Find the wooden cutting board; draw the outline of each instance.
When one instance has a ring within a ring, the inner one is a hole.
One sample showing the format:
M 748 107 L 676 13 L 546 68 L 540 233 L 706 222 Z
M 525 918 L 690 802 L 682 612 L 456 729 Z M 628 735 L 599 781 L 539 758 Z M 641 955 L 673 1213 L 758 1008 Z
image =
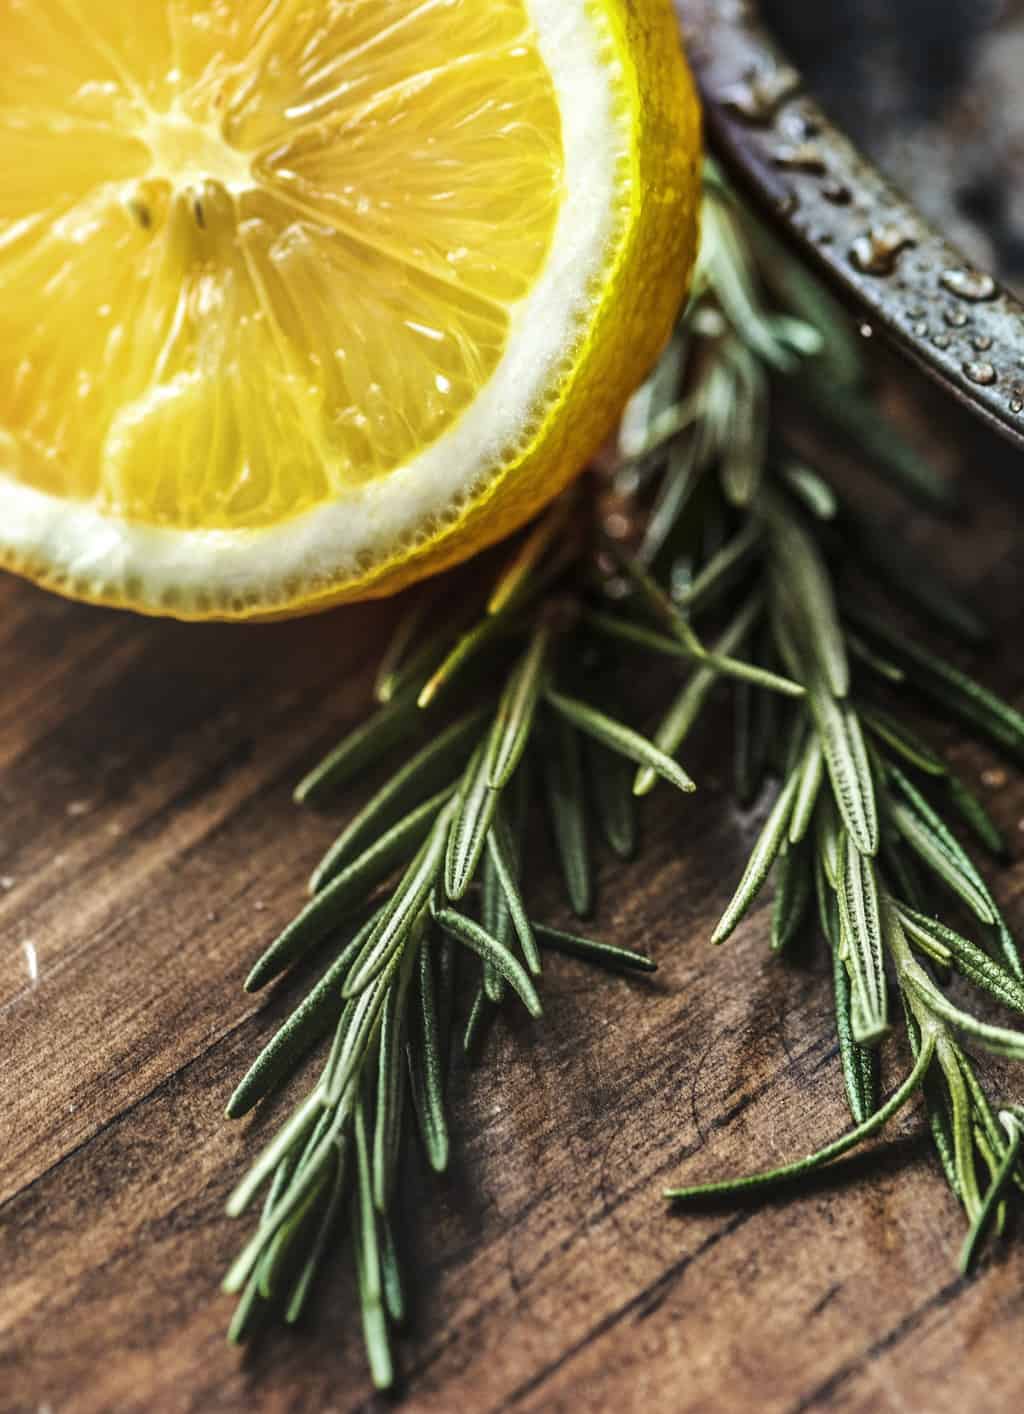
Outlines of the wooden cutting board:
M 231 1305 L 217 1285 L 245 1230 L 222 1215 L 226 1192 L 275 1122 L 273 1113 L 231 1125 L 221 1117 L 231 1087 L 296 993 L 288 988 L 253 1003 L 240 988 L 250 961 L 299 904 L 306 873 L 353 802 L 329 820 L 291 804 L 293 781 L 365 708 L 371 662 L 395 609 L 386 605 L 264 628 L 184 627 L 70 605 L 8 577 L 0 583 L 0 1200 L 0 1410 L 12 1411 L 320 1411 L 388 1407 L 371 1397 L 347 1256 L 323 1287 L 311 1322 L 244 1357 L 223 1342 Z M 658 958 L 655 979 L 622 983 L 559 959 L 548 965 L 543 1023 L 501 1022 L 490 1036 L 483 1066 L 455 1074 L 453 1171 L 444 1181 L 413 1172 L 404 1246 L 414 1314 L 399 1351 L 409 1411 L 575 1410 L 993 1412 L 1020 1407 L 1024 1246 L 1009 1246 L 968 1283 L 954 1275 L 963 1219 L 937 1172 L 917 1109 L 890 1127 L 884 1143 L 805 1188 L 761 1204 L 667 1214 L 660 1187 L 785 1159 L 847 1127 L 821 953 L 784 965 L 767 955 L 768 908 L 761 906 L 726 948 L 712 952 L 706 938 L 735 881 L 761 814 L 739 814 L 726 799 L 727 739 L 711 725 L 686 759 L 704 788 L 696 798 L 656 797 L 646 812 L 643 863 L 603 869 L 598 931 Z M 937 557 L 996 622 L 1002 648 L 975 665 L 1018 702 L 1024 695 L 1024 528 L 1004 449 L 899 374 L 887 395 L 917 437 L 962 484 L 971 514 L 945 526 L 915 516 L 863 477 L 857 484 L 908 541 Z M 1017 862 L 996 876 L 996 894 L 1024 931 L 1024 785 L 1019 773 L 940 727 L 937 736 L 1010 833 Z M 537 909 L 564 918 L 557 894 L 539 887 Z

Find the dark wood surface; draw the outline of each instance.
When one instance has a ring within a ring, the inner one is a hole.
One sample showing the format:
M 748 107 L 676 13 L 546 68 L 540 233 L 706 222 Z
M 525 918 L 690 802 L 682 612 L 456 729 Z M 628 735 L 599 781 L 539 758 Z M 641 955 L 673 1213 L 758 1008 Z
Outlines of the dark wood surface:
M 240 989 L 252 957 L 299 904 L 303 879 L 337 823 L 291 805 L 293 780 L 364 708 L 370 666 L 394 607 L 383 605 L 260 629 L 183 627 L 72 606 L 9 578 L 0 583 L 0 913 L 3 1082 L 0 1091 L 0 1408 L 7 1411 L 320 1411 L 378 1407 L 369 1390 L 347 1256 L 324 1286 L 312 1321 L 243 1358 L 222 1339 L 231 1308 L 217 1284 L 244 1231 L 222 1215 L 225 1194 L 274 1121 L 273 1113 L 230 1125 L 221 1115 L 233 1084 L 283 1011 L 289 990 L 254 1003 Z M 891 1127 L 883 1144 L 810 1187 L 757 1205 L 668 1214 L 658 1193 L 667 1180 L 708 1177 L 790 1156 L 846 1127 L 827 986 L 819 957 L 784 966 L 768 957 L 764 906 L 723 950 L 711 951 L 706 937 L 733 884 L 760 814 L 738 814 L 720 791 L 729 770 L 721 737 L 712 728 L 687 756 L 704 789 L 696 798 L 656 797 L 645 815 L 644 861 L 625 870 L 605 866 L 598 925 L 604 936 L 651 950 L 661 967 L 654 981 L 620 983 L 558 959 L 548 966 L 543 1023 L 499 1023 L 480 1068 L 455 1075 L 454 1166 L 444 1181 L 412 1172 L 405 1248 L 415 1307 L 400 1353 L 408 1411 L 576 1410 L 993 1412 L 1020 1407 L 1024 1245 L 1009 1246 L 966 1283 L 954 1275 L 963 1219 L 937 1173 L 916 1108 Z M 1020 463 L 899 376 L 888 401 L 911 404 L 909 427 L 964 487 L 971 515 L 936 527 L 865 481 L 862 489 L 910 542 L 933 552 L 997 622 L 1002 648 L 977 666 L 1019 702 L 1024 694 Z M 1015 771 L 942 729 L 936 734 L 1011 834 L 1016 862 L 995 879 L 1012 921 L 1024 930 L 1024 785 Z M 538 886 L 537 907 L 563 917 L 557 895 Z

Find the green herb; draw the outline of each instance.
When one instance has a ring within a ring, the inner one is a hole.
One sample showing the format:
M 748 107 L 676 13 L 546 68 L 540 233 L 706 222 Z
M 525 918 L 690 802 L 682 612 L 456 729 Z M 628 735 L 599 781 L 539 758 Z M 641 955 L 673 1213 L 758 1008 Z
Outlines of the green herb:
M 297 788 L 299 801 L 317 801 L 391 759 L 389 771 L 313 871 L 312 897 L 255 964 L 246 985 L 253 991 L 319 949 L 322 975 L 238 1084 L 227 1111 L 234 1118 L 253 1110 L 333 1034 L 318 1078 L 233 1193 L 228 1210 L 237 1217 L 267 1191 L 251 1237 L 224 1282 L 239 1299 L 230 1337 L 251 1338 L 271 1314 L 294 1323 L 314 1293 L 318 1269 L 346 1240 L 355 1268 L 370 1373 L 380 1388 L 395 1382 L 394 1334 L 406 1311 L 393 1212 L 404 1187 L 406 1146 L 416 1135 L 434 1171 L 450 1163 L 449 1067 L 481 1051 L 489 1022 L 506 1006 L 542 1019 L 542 956 L 552 951 L 639 979 L 656 966 L 645 954 L 536 920 L 523 846 L 545 804 L 570 907 L 582 917 L 594 910 L 595 857 L 603 839 L 621 859 L 637 848 L 636 801 L 662 780 L 689 795 L 701 764 L 689 741 L 706 708 L 727 685 L 734 695 L 736 786 L 743 805 L 765 794 L 757 842 L 711 941 L 724 942 L 774 883 L 769 946 L 781 954 L 815 926 L 828 951 L 843 1083 L 854 1127 L 808 1156 L 764 1173 L 668 1189 L 675 1203 L 791 1181 L 850 1152 L 920 1093 L 942 1170 L 966 1213 L 965 1269 L 1024 1188 L 1024 1108 L 990 1100 L 972 1049 L 1024 1061 L 1024 1030 L 979 1015 L 973 993 L 1024 1016 L 1024 967 L 991 890 L 953 826 L 963 823 L 997 857 L 1005 844 L 981 803 L 903 716 L 903 701 L 912 692 L 1024 760 L 1024 716 L 893 619 L 886 592 L 945 631 L 980 640 L 978 616 L 940 584 L 909 569 L 900 551 L 846 504 L 819 469 L 795 461 L 773 413 L 775 387 L 798 375 L 819 416 L 907 492 L 943 509 L 951 500 L 940 479 L 880 419 L 864 387 L 856 341 L 834 301 L 742 212 L 714 170 L 708 174 L 703 245 L 689 310 L 661 363 L 624 412 L 618 465 L 560 500 L 521 538 L 493 583 L 461 595 L 458 620 L 438 597 L 419 596 L 384 654 L 375 689 L 378 706 Z M 669 687 L 649 733 L 619 686 L 640 656 Z M 904 1072 L 882 1102 L 878 1041 L 892 1032 L 903 1040 Z M 603 517 L 607 502 L 628 506 L 629 537 L 615 542 Z M 967 984 L 952 997 L 938 982 L 951 971 Z M 687 809 L 715 809 L 702 794 Z M 876 597 L 864 597 L 865 565 Z

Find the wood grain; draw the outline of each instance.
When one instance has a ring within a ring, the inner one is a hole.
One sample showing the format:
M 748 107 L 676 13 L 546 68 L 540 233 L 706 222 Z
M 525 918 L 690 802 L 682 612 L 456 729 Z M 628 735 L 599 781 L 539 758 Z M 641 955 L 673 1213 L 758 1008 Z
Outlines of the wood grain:
M 288 987 L 254 1004 L 240 990 L 250 960 L 298 904 L 305 874 L 337 824 L 291 805 L 293 780 L 364 706 L 372 657 L 395 610 L 383 605 L 265 629 L 194 628 L 137 620 L 63 603 L 9 578 L 0 585 L 0 1000 L 5 1082 L 0 1090 L 0 1407 L 5 1411 L 319 1411 L 387 1407 L 370 1395 L 347 1257 L 336 1265 L 309 1324 L 243 1358 L 222 1340 L 230 1309 L 217 1284 L 243 1233 L 222 1214 L 226 1192 L 275 1119 L 271 1112 L 232 1126 L 221 1117 L 230 1088 L 286 1007 Z M 809 1187 L 764 1203 L 667 1214 L 658 1192 L 668 1179 L 711 1176 L 798 1153 L 807 1132 L 824 1140 L 846 1126 L 827 988 L 820 957 L 783 965 L 768 958 L 763 906 L 724 950 L 706 944 L 760 817 L 727 803 L 725 737 L 710 726 L 687 759 L 704 789 L 695 800 L 658 795 L 646 814 L 643 866 L 603 868 L 599 927 L 604 936 L 652 951 L 661 965 L 655 979 L 620 983 L 558 959 L 549 964 L 542 1024 L 510 1019 L 490 1035 L 486 1065 L 454 1074 L 455 1154 L 450 1177 L 411 1173 L 403 1246 L 414 1289 L 412 1321 L 399 1349 L 409 1411 L 581 1410 L 952 1411 L 1017 1409 L 1024 1386 L 1017 1355 L 1024 1309 L 1024 1247 L 1010 1246 L 967 1283 L 954 1276 L 962 1221 L 937 1172 L 915 1110 L 893 1126 L 882 1144 Z M 944 527 L 915 516 L 871 481 L 856 482 L 910 544 L 937 556 L 997 622 L 1003 650 L 978 665 L 1018 702 L 1024 696 L 1021 511 L 999 475 L 1005 453 L 916 392 L 907 425 L 963 485 L 971 516 Z M 1013 923 L 1024 928 L 1023 781 L 992 758 L 940 727 L 935 734 L 1012 834 L 1017 862 L 996 879 Z M 537 908 L 563 919 L 560 900 L 537 884 Z M 888 400 L 905 403 L 902 374 Z

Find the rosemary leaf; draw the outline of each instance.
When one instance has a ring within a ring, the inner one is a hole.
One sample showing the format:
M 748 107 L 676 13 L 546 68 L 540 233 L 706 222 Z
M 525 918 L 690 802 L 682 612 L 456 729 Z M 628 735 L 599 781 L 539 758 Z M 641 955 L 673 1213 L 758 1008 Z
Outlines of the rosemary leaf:
M 259 1327 L 264 1324 L 269 1313 L 268 1305 L 261 1296 L 259 1290 L 259 1275 L 258 1271 L 249 1278 L 236 1305 L 227 1333 L 227 1339 L 231 1344 L 240 1345 L 251 1339 Z
M 810 897 L 811 873 L 805 852 L 794 846 L 779 855 L 775 867 L 775 893 L 772 916 L 770 945 L 773 952 L 781 953 L 798 933 L 805 917 Z
M 905 985 L 911 990 L 933 1015 L 969 1037 L 983 1048 L 994 1054 L 1017 1060 L 1024 1060 L 1024 1033 L 986 1023 L 955 1006 L 931 980 L 917 963 L 906 969 L 904 975 Z
M 442 864 L 455 802 L 450 802 L 437 817 L 430 834 L 400 880 L 391 896 L 382 909 L 376 923 L 344 984 L 343 993 L 346 997 L 355 997 L 386 968 L 396 953 L 400 952 L 423 913 L 429 895 L 438 877 Z
M 350 732 L 328 756 L 303 778 L 295 790 L 294 798 L 297 803 L 304 804 L 338 789 L 375 764 L 395 746 L 413 734 L 418 724 L 415 690 L 409 688 L 381 707 L 364 722 Z
M 823 688 L 811 685 L 809 700 L 835 799 L 845 826 L 860 853 L 870 858 L 877 852 L 879 839 L 877 807 L 873 782 L 858 716 L 852 709 L 839 703 Z
M 385 1214 L 380 1216 L 380 1246 L 381 1276 L 385 1308 L 391 1321 L 398 1325 L 403 1324 L 405 1317 L 405 1301 L 398 1255 L 389 1218 Z
M 657 970 L 657 964 L 648 957 L 632 950 L 585 937 L 535 922 L 534 927 L 539 940 L 545 948 L 571 956 L 580 957 L 587 961 L 616 970 L 626 969 L 653 972 Z
M 556 499 L 548 511 L 537 520 L 499 577 L 492 591 L 487 607 L 488 616 L 494 616 L 505 611 L 517 601 L 540 561 L 564 529 L 574 504 L 572 495 L 564 495 Z
M 747 807 L 755 800 L 763 783 L 764 767 L 763 753 L 758 753 L 755 749 L 758 743 L 753 727 L 754 688 L 748 683 L 738 682 L 735 686 L 733 696 L 733 765 L 735 794 L 741 806 Z
M 222 1284 L 223 1290 L 231 1295 L 241 1291 L 266 1254 L 278 1232 L 304 1207 L 311 1191 L 321 1189 L 328 1177 L 336 1152 L 334 1135 L 328 1131 L 321 1140 L 316 1150 L 304 1167 L 300 1166 L 281 1199 L 244 1248 L 227 1273 Z
M 795 772 L 790 775 L 769 814 L 747 863 L 737 890 L 712 935 L 711 942 L 716 945 L 726 941 L 750 907 L 761 888 L 786 837 L 793 804 L 799 783 L 799 775 Z
M 510 829 L 503 813 L 499 810 L 487 838 L 487 846 L 529 971 L 535 976 L 540 974 L 542 966 L 531 923 L 518 885 L 514 846 Z
M 531 1016 L 538 1019 L 542 1013 L 540 1001 L 530 977 L 514 955 L 473 920 L 453 909 L 441 908 L 436 911 L 436 921 L 443 930 L 477 954 L 486 962 L 490 962 L 519 995 Z
M 814 539 L 788 510 L 770 501 L 769 525 L 772 537 L 774 557 L 773 576 L 793 621 L 799 625 L 800 632 L 826 685 L 833 696 L 842 699 L 849 693 L 850 673 L 844 637 L 840 624 L 830 577 Z
M 421 711 L 433 704 L 442 691 L 451 685 L 484 648 L 488 647 L 495 639 L 507 631 L 514 608 L 483 619 L 461 635 L 419 692 L 415 702 Z
M 549 813 L 570 905 L 579 918 L 589 916 L 593 902 L 592 873 L 579 736 L 567 718 L 558 715 L 552 724 L 552 730 L 542 739 L 542 759 L 543 779 Z
M 330 933 L 332 929 L 360 906 L 375 887 L 401 863 L 415 853 L 434 826 L 452 792 L 446 790 L 431 798 L 390 829 L 373 845 L 322 888 L 275 940 L 255 964 L 245 982 L 246 991 L 256 991 L 296 962 Z
M 854 1123 L 858 1125 L 863 1124 L 877 1108 L 876 1080 L 877 1072 L 877 1051 L 858 1044 L 853 1036 L 850 981 L 845 962 L 840 956 L 838 947 L 832 947 L 833 979 L 837 1038 L 847 1100 Z
M 702 210 L 703 226 L 697 280 L 707 280 L 713 289 L 732 328 L 740 331 L 752 350 L 771 366 L 782 372 L 793 371 L 794 357 L 776 337 L 763 312 L 755 289 L 751 263 L 737 225 L 737 219 L 729 200 L 716 194 L 705 200 Z
M 889 765 L 888 774 L 959 873 L 970 885 L 976 900 L 980 900 L 984 907 L 980 910 L 971 903 L 982 922 L 995 922 L 1005 929 L 996 904 L 975 866 L 956 838 L 912 782 L 897 767 Z M 1011 967 L 1024 980 L 1024 974 L 1012 940 L 1008 957 Z
M 746 521 L 742 529 L 715 554 L 702 569 L 685 592 L 676 597 L 676 602 L 681 610 L 692 613 L 718 602 L 735 584 L 760 549 L 764 534 L 763 524 L 753 517 Z
M 657 498 L 649 516 L 637 557 L 638 562 L 649 568 L 662 552 L 672 533 L 679 525 L 690 506 L 701 483 L 704 469 L 703 440 L 692 435 L 670 445 L 667 450 L 667 469 L 661 480 Z M 688 407 L 681 408 L 683 424 L 691 416 Z M 670 425 L 671 430 L 681 430 L 678 415 Z
M 482 978 L 475 991 L 463 1035 L 463 1054 L 470 1057 L 476 1050 L 486 1029 L 493 1017 L 495 1009 L 488 1000 Z
M 678 638 L 668 636 L 626 617 L 592 609 L 585 609 L 581 615 L 581 622 L 606 637 L 671 658 L 691 660 L 703 658 L 703 653 L 698 654 L 681 643 Z
M 694 782 L 678 764 L 644 737 L 627 726 L 583 702 L 549 688 L 546 694 L 547 701 L 565 720 L 609 749 L 654 772 L 684 792 L 693 792 L 696 788 Z
M 257 1191 L 274 1173 L 281 1161 L 308 1138 L 324 1113 L 324 1099 L 322 1087 L 318 1085 L 293 1112 L 289 1119 L 260 1153 L 245 1176 L 232 1192 L 227 1201 L 226 1210 L 229 1216 L 238 1217 L 245 1211 Z
M 351 1082 L 355 1080 L 366 1056 L 379 1030 L 385 1003 L 396 972 L 402 961 L 402 949 L 397 949 L 391 956 L 380 974 L 348 1001 L 340 1019 L 323 1077 L 323 1085 L 329 1104 L 338 1105 Z
M 733 507 L 746 508 L 754 504 L 763 481 L 766 450 L 768 415 L 768 382 L 764 368 L 749 350 L 737 344 L 732 348 L 725 344 L 726 366 L 731 365 L 734 383 L 735 416 L 721 452 L 720 465 L 720 481 L 727 500 Z M 784 347 L 779 340 L 776 347 Z
M 858 634 L 851 630 L 846 631 L 846 642 L 850 655 L 856 657 L 868 667 L 880 678 L 888 683 L 899 685 L 906 681 L 906 673 L 902 668 L 877 652 Z
M 614 542 L 608 541 L 607 548 L 639 590 L 643 602 L 668 629 L 670 633 L 688 653 L 697 658 L 702 658 L 705 653 L 704 646 L 687 618 L 642 564 L 636 559 L 624 553 Z
M 975 1120 L 975 1128 L 986 1136 L 986 1141 L 995 1152 L 1001 1151 L 1005 1140 L 998 1118 L 983 1089 L 970 1059 L 956 1041 L 951 1039 L 950 1043 L 956 1054 L 965 1082 L 970 1093 Z
M 624 411 L 619 429 L 618 444 L 620 455 L 626 459 L 642 455 L 649 449 L 650 433 L 664 413 L 676 405 L 685 368 L 689 346 L 689 336 L 681 327 L 673 335 L 667 347 L 650 375 L 631 397 Z
M 943 761 L 922 741 L 905 726 L 890 715 L 877 708 L 863 709 L 859 710 L 861 718 L 871 732 L 911 765 L 925 774 L 937 777 L 945 777 L 948 771 Z
M 597 818 L 609 847 L 620 859 L 627 860 L 634 856 L 637 844 L 637 822 L 635 800 L 632 790 L 633 773 L 627 759 L 590 739 L 587 744 L 586 758 Z
M 805 747 L 799 770 L 799 782 L 790 821 L 789 842 L 794 845 L 804 839 L 810 826 L 825 770 L 824 759 L 820 739 L 812 733 Z
M 670 757 L 676 752 L 696 721 L 719 677 L 719 669 L 704 664 L 695 671 L 668 709 L 653 738 L 655 747 Z M 748 599 L 715 644 L 712 651 L 719 660 L 738 649 L 748 636 L 762 610 L 763 601 L 756 595 Z M 657 773 L 649 768 L 643 768 L 637 774 L 633 792 L 639 796 L 647 794 L 656 783 Z
M 972 881 L 961 871 L 934 834 L 915 812 L 901 802 L 893 802 L 891 809 L 891 818 L 902 836 L 927 866 L 964 900 L 982 923 L 993 923 L 994 919 L 985 897 L 977 890 Z
M 298 1061 L 338 1020 L 343 1004 L 341 988 L 344 977 L 375 925 L 379 913 L 374 913 L 343 949 L 335 961 L 260 1053 L 232 1094 L 226 1112 L 229 1118 L 239 1118 L 248 1112 L 282 1079 L 293 1070 Z
M 444 872 L 445 890 L 449 898 L 458 901 L 464 896 L 473 880 L 499 800 L 499 794 L 489 783 L 489 752 L 485 745 L 478 749 L 467 767 L 460 789 L 454 820 L 447 839 Z
M 952 954 L 947 944 L 926 927 L 922 916 L 916 915 L 914 910 L 898 906 L 899 918 L 909 941 L 919 950 L 923 952 L 942 968 L 948 969 L 952 961 Z
M 444 1083 L 440 1034 L 436 1002 L 433 958 L 430 943 L 425 941 L 419 951 L 419 972 L 420 1028 L 416 1042 L 410 1039 L 406 1047 L 412 1095 L 421 1135 L 430 1165 L 435 1172 L 443 1172 L 447 1167 L 449 1156 L 449 1138 L 444 1102 Z
M 872 861 L 861 853 L 848 833 L 840 842 L 837 887 L 842 935 L 846 942 L 845 955 L 852 969 L 854 1037 L 860 1045 L 874 1045 L 883 1037 L 888 1028 L 886 983 L 883 958 L 882 927 L 879 898 Z
M 403 615 L 390 640 L 379 663 L 374 684 L 374 699 L 381 704 L 389 703 L 393 698 L 399 671 L 406 662 L 410 647 L 416 639 L 434 605 L 432 599 L 424 593 L 419 593 L 410 609 Z
M 374 1385 L 379 1390 L 389 1389 L 394 1381 L 394 1371 L 383 1299 L 383 1286 L 376 1214 L 373 1205 L 365 1121 L 361 1102 L 355 1109 L 355 1130 L 357 1165 L 356 1191 L 353 1198 L 353 1231 L 359 1292 L 366 1346 Z
M 414 756 L 371 799 L 348 825 L 314 871 L 310 885 L 311 891 L 316 892 L 393 824 L 403 811 L 414 807 L 426 796 L 452 783 L 452 777 L 464 761 L 483 721 L 488 717 L 488 709 L 482 708 L 460 718 Z
M 410 969 L 405 968 L 400 975 L 402 979 L 400 985 L 390 989 L 383 1009 L 378 1046 L 377 1083 L 372 1156 L 372 1181 L 374 1206 L 382 1216 L 387 1208 L 394 1186 L 397 1161 L 400 1148 L 405 1097 L 402 1068 L 403 1038 L 405 1019 L 405 993 Z
M 953 1143 L 953 1158 L 960 1198 L 972 1221 L 981 1206 L 981 1197 L 977 1186 L 971 1101 L 956 1053 L 946 1037 L 940 1037 L 937 1047 L 937 1055 L 947 1091 L 950 1131 Z
M 920 1086 L 934 1056 L 935 1036 L 930 1032 L 925 1037 L 914 1066 L 901 1084 L 885 1103 L 880 1106 L 871 1117 L 851 1131 L 812 1154 L 790 1163 L 765 1172 L 699 1185 L 666 1189 L 663 1196 L 674 1201 L 700 1199 L 719 1195 L 734 1194 L 791 1181 L 829 1162 L 854 1148 L 882 1128 L 908 1101 Z
M 507 985 L 503 976 L 488 959 L 483 962 L 483 980 L 485 996 L 490 1003 L 497 1007 L 504 999 Z
M 1005 1005 L 1024 1014 L 1024 984 L 1004 967 L 975 944 L 942 923 L 904 906 L 898 910 L 904 928 L 912 940 L 921 944 L 927 952 L 936 942 L 948 954 L 944 961 L 951 961 L 958 971 L 974 984 L 987 991 Z
M 818 520 L 832 521 L 838 513 L 838 502 L 833 488 L 822 476 L 804 464 L 788 462 L 781 469 L 782 478 L 788 488 Z
M 967 1274 L 973 1265 L 978 1248 L 991 1221 L 998 1204 L 1011 1181 L 1019 1158 L 1024 1130 L 1018 1118 L 1009 1111 L 1002 1111 L 999 1118 L 1006 1128 L 1009 1142 L 1000 1159 L 998 1168 L 981 1204 L 976 1213 L 961 1250 L 959 1261 L 961 1273 Z
M 487 783 L 491 790 L 501 790 L 507 785 L 519 764 L 528 741 L 543 680 L 545 663 L 551 636 L 550 627 L 542 621 L 534 633 L 526 653 L 510 679 L 500 702 L 485 754 L 487 766 Z
M 327 1199 L 312 1243 L 291 1290 L 285 1312 L 285 1320 L 289 1325 L 298 1321 L 306 1304 L 314 1279 L 319 1268 L 337 1222 L 345 1192 L 346 1167 L 343 1149 L 340 1145 Z
M 754 686 L 792 698 L 804 698 L 807 691 L 801 684 L 755 664 L 713 653 L 706 653 L 703 660 L 707 666 L 726 676 L 750 682 Z
M 949 771 L 948 784 L 951 801 L 958 813 L 972 831 L 980 843 L 999 859 L 1007 859 L 1009 852 L 1005 838 L 983 803 L 959 777 Z

